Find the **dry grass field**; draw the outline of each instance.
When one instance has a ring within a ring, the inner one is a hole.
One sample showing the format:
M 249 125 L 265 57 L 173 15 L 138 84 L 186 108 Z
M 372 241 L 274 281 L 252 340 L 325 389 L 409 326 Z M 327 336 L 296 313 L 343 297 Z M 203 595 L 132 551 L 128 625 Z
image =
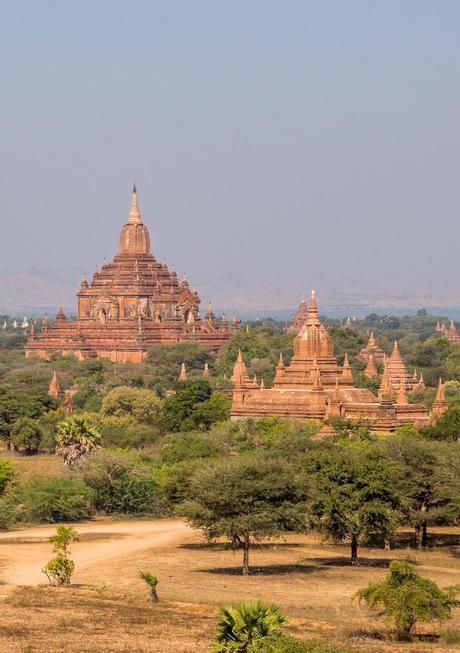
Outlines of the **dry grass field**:
M 2 458 L 10 461 L 17 473 L 19 480 L 26 480 L 32 477 L 40 477 L 44 478 L 61 477 L 68 475 L 68 470 L 63 464 L 61 459 L 54 454 L 42 454 L 35 456 L 22 456 L 15 453 L 4 450 L 0 454 Z
M 60 589 L 39 585 L 20 587 L 15 581 L 15 570 L 26 561 L 31 584 L 42 582 L 39 571 L 49 552 L 47 537 L 51 527 L 41 527 L 2 534 L 0 540 L 0 592 L 2 599 L 2 616 L 0 630 L 0 651 L 24 652 L 107 653 L 131 652 L 188 653 L 209 651 L 214 632 L 217 605 L 258 598 L 278 603 L 290 618 L 289 632 L 300 638 L 325 637 L 334 642 L 368 653 L 423 653 L 460 650 L 453 633 L 460 632 L 460 610 L 448 624 L 420 628 L 418 639 L 409 645 L 393 641 L 381 619 L 371 615 L 350 600 L 355 591 L 369 582 L 383 577 L 390 558 L 409 558 L 416 563 L 420 572 L 444 586 L 460 583 L 460 531 L 437 529 L 433 539 L 439 546 L 425 552 L 402 548 L 390 551 L 361 549 L 361 565 L 355 569 L 348 565 L 347 547 L 327 545 L 315 536 L 289 536 L 285 540 L 260 544 L 252 553 L 253 576 L 240 576 L 241 554 L 221 545 L 205 545 L 200 534 L 184 527 L 179 521 L 137 522 L 116 522 L 105 520 L 75 526 L 83 533 L 82 541 L 72 548 L 77 567 L 72 589 Z M 159 578 L 160 604 L 152 606 L 145 586 L 137 577 L 140 569 L 153 571 Z M 450 637 L 441 633 L 451 630 Z

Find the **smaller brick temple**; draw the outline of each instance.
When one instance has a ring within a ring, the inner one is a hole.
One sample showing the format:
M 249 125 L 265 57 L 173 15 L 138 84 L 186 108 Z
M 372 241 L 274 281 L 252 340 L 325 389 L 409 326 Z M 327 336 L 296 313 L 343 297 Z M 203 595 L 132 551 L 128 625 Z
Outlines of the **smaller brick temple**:
M 452 342 L 460 342 L 460 334 L 453 320 L 452 319 L 448 328 L 445 324 L 437 323 L 436 328 L 436 332 L 439 333 L 448 340 Z
M 306 297 L 302 297 L 297 311 L 290 322 L 285 329 L 286 333 L 293 333 L 297 334 L 305 323 L 308 316 L 308 307 Z
M 367 388 L 356 388 L 347 355 L 341 367 L 334 355 L 334 345 L 331 337 L 319 318 L 315 295 L 312 290 L 307 319 L 294 340 L 294 351 L 289 366 L 285 366 L 282 356 L 279 361 L 272 387 L 265 389 L 263 381 L 260 385 L 254 380 L 250 380 L 241 350 L 235 364 L 232 377 L 233 387 L 231 418 L 273 416 L 323 420 L 333 416 L 340 416 L 352 419 L 363 418 L 370 421 L 374 430 L 390 431 L 403 424 L 428 425 L 445 410 L 442 384 L 439 389 L 435 415 L 430 416 L 423 404 L 409 403 L 406 396 L 407 374 L 400 364 L 400 355 L 396 345 L 391 367 L 386 365 L 378 397 Z M 398 367 L 401 375 L 398 379 L 394 376 Z
M 186 278 L 179 280 L 174 269 L 170 270 L 166 264 L 160 262 L 152 255 L 148 228 L 142 219 L 137 200 L 137 191 L 135 186 L 132 192 L 130 209 L 127 222 L 121 228 L 118 253 L 113 260 L 94 273 L 91 284 L 84 278 L 77 296 L 78 304 L 77 319 L 73 321 L 66 318 L 61 306 L 52 324 L 46 316 L 39 334 L 32 325 L 25 349 L 26 357 L 35 357 L 49 359 L 54 355 L 73 355 L 80 359 L 99 357 L 121 362 L 140 362 L 150 348 L 158 345 L 194 342 L 207 346 L 213 350 L 218 350 L 238 328 L 238 320 L 234 316 L 229 324 L 225 318 L 216 319 L 210 304 L 204 320 L 199 316 L 200 299 L 195 289 L 191 289 Z
M 368 341 L 367 345 L 363 348 L 361 350 L 357 356 L 357 358 L 366 363 L 367 363 L 370 357 L 372 357 L 375 364 L 381 363 L 385 363 L 386 356 L 385 352 L 377 344 L 373 332 L 371 332 Z

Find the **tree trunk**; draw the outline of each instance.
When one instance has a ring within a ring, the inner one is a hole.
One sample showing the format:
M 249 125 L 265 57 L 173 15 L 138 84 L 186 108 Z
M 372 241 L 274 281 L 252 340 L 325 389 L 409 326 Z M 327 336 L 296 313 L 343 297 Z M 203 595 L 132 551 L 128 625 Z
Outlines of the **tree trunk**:
M 156 589 L 151 589 L 151 598 L 152 602 L 156 603 L 159 602 L 159 597 Z
M 422 526 L 422 533 L 421 540 L 423 549 L 424 548 L 426 548 L 428 543 L 427 536 L 427 521 L 423 521 Z
M 353 565 L 357 565 L 358 563 L 358 541 L 356 536 L 352 534 L 351 543 L 351 564 Z
M 250 538 L 249 534 L 245 534 L 243 544 L 243 575 L 248 575 L 250 574 L 249 563 L 249 556 Z
M 415 526 L 416 548 L 420 550 L 427 547 L 427 521 L 422 521 L 424 522 L 419 523 Z

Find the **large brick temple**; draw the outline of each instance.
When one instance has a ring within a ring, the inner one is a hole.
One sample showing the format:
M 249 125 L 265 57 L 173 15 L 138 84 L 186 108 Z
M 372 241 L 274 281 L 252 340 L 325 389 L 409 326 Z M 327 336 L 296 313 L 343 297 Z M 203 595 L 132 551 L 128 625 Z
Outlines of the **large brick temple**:
M 91 357 L 101 357 L 120 362 L 140 362 L 148 350 L 157 345 L 196 342 L 217 351 L 239 326 L 235 317 L 229 326 L 224 317 L 217 320 L 210 306 L 203 320 L 199 315 L 200 299 L 195 289 L 191 290 L 186 279 L 179 281 L 174 269 L 169 270 L 167 265 L 158 261 L 151 252 L 149 231 L 142 219 L 138 205 L 136 187 L 132 192 L 130 213 L 127 222 L 121 228 L 118 253 L 113 260 L 94 273 L 91 284 L 84 278 L 77 296 L 78 306 L 76 321 L 68 320 L 61 307 L 58 311 L 55 320 L 51 322 L 45 317 L 41 331 L 37 333 L 32 325 L 26 347 L 26 357 L 50 358 L 54 355 L 73 355 L 80 359 Z
M 408 382 L 406 370 L 396 344 L 392 359 L 392 366 L 387 365 L 383 374 L 378 396 L 366 388 L 356 388 L 347 355 L 341 367 L 334 355 L 334 344 L 327 330 L 320 321 L 315 296 L 313 291 L 306 320 L 294 340 L 294 351 L 289 366 L 285 366 L 282 356 L 279 361 L 272 387 L 268 388 L 249 378 L 241 351 L 235 364 L 232 378 L 233 390 L 231 413 L 232 418 L 272 416 L 323 419 L 339 415 L 350 419 L 363 418 L 369 420 L 373 429 L 390 431 L 403 424 L 428 425 L 446 410 L 447 406 L 441 381 L 431 416 L 423 404 L 409 403 L 406 393 Z M 396 368 L 401 376 L 396 380 L 395 373 Z

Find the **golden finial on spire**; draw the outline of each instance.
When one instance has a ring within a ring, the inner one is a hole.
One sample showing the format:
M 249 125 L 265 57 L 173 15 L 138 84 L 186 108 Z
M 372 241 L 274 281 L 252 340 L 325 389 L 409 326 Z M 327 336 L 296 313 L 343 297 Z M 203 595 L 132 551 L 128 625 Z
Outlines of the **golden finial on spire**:
M 128 223 L 141 223 L 142 221 L 137 199 L 137 192 L 136 185 L 134 184 L 131 196 L 131 202 L 130 211 L 128 217 Z

